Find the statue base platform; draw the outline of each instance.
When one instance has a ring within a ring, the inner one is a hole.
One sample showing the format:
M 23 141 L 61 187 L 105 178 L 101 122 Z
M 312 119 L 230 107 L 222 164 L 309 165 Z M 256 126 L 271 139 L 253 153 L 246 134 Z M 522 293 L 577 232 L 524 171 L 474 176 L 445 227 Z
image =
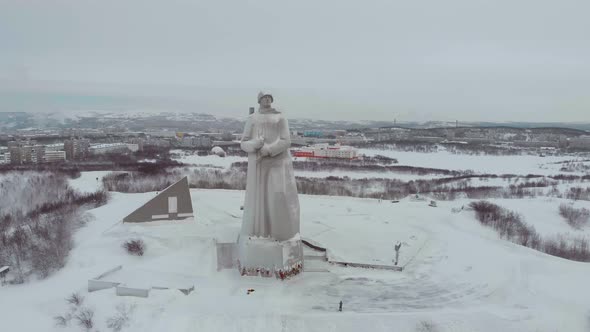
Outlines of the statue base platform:
M 286 241 L 279 241 L 269 238 L 261 238 L 241 236 L 238 241 L 238 267 L 242 276 L 256 276 L 282 279 L 283 280 L 303 272 L 303 249 L 301 240 L 298 236 Z

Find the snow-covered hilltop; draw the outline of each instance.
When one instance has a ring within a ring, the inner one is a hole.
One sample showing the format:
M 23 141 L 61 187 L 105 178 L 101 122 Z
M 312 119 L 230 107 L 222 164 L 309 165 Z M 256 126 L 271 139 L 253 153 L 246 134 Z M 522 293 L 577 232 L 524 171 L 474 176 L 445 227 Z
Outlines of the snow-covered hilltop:
M 83 306 L 94 310 L 94 328 L 107 331 L 107 318 L 116 315 L 116 306 L 124 305 L 134 308 L 125 331 L 193 330 L 196 326 L 207 331 L 274 330 L 317 331 L 357 331 L 370 324 L 375 331 L 414 331 L 421 323 L 430 322 L 441 331 L 585 331 L 590 303 L 585 292 L 590 265 L 549 256 L 505 241 L 473 221 L 473 212 L 452 213 L 451 209 L 463 206 L 465 201 L 442 202 L 435 209 L 422 202 L 403 200 L 396 204 L 365 199 L 301 196 L 303 237 L 330 248 L 329 255 L 335 260 L 386 265 L 392 265 L 394 241 L 402 241 L 400 265 L 405 267 L 403 272 L 344 267 L 310 260 L 307 273 L 285 282 L 269 279 L 240 277 L 236 270 L 216 271 L 214 240 L 225 241 L 237 236 L 243 193 L 239 191 L 207 190 L 191 190 L 197 218 L 189 221 L 128 225 L 117 223 L 120 219 L 154 194 L 115 194 L 107 205 L 91 211 L 92 221 L 75 236 L 75 247 L 65 268 L 49 279 L 1 289 L 0 312 L 19 313 L 3 317 L 3 323 L 23 331 L 79 331 L 74 320 L 65 328 L 55 327 L 53 317 L 70 311 L 64 299 L 76 291 L 84 296 Z M 181 287 L 189 282 L 196 287 L 188 296 L 176 290 L 152 290 L 148 298 L 117 297 L 112 289 L 87 293 L 87 280 L 121 264 L 123 269 L 110 277 L 132 287 Z M 131 237 L 144 239 L 147 253 L 141 257 L 128 256 L 121 248 L 121 243 Z M 339 301 L 343 301 L 343 313 L 337 311 Z M 36 318 L 23 321 L 23 315 Z M 527 220 L 534 224 L 541 220 Z
M 121 323 L 122 331 L 191 331 L 197 328 L 208 331 L 356 331 L 368 328 L 377 331 L 588 331 L 590 300 L 585 291 L 590 269 L 588 243 L 590 236 L 589 159 L 583 155 L 568 154 L 507 156 L 459 154 L 442 148 L 427 153 L 359 148 L 359 154 L 370 158 L 351 162 L 295 158 L 294 163 L 301 204 L 301 237 L 310 244 L 328 249 L 319 253 L 311 246 L 304 251 L 304 273 L 284 281 L 273 278 L 242 277 L 236 269 L 219 269 L 216 243 L 234 243 L 240 229 L 244 191 L 206 188 L 242 188 L 244 155 L 200 155 L 194 150 L 171 150 L 171 157 L 185 165 L 150 174 L 127 170 L 83 172 L 71 180 L 57 172 L 50 182 L 41 180 L 49 173 L 11 172 L 0 175 L 0 193 L 14 197 L 0 205 L 20 215 L 55 207 L 64 197 L 76 202 L 78 197 L 88 199 L 77 212 L 68 215 L 73 225 L 71 251 L 63 256 L 63 265 L 52 268 L 45 278 L 25 265 L 26 283 L 0 286 L 0 310 L 2 323 L 22 331 L 85 331 L 78 323 L 90 317 L 93 331 L 115 331 L 114 321 Z M 119 221 L 152 198 L 171 181 L 188 174 L 195 217 L 189 220 L 126 224 Z M 89 292 L 89 280 L 98 279 L 102 285 L 112 283 L 131 293 L 139 291 L 147 298 L 119 296 L 115 287 Z M 131 256 L 121 245 L 132 240 L 141 240 L 145 247 L 143 256 Z M 108 203 L 97 208 L 90 194 L 110 189 Z M 27 223 L 28 230 L 38 229 L 34 222 L 62 220 L 60 215 L 36 218 L 33 214 Z M 19 224 L 1 222 L 0 230 L 11 237 Z M 394 244 L 402 243 L 398 265 L 394 266 Z M 22 261 L 42 269 L 44 265 L 27 256 Z M 81 304 L 71 304 L 64 300 L 77 293 Z M 49 192 L 46 186 L 57 188 L 54 194 L 36 195 L 34 190 Z M 473 208 L 473 202 L 490 208 L 487 214 Z M 0 250 L 0 261 L 14 261 Z M 10 271 L 6 280 L 11 281 L 17 270 Z M 41 240 L 44 232 L 34 232 Z M 317 195 L 322 192 L 340 196 Z M 343 312 L 337 311 L 342 300 Z

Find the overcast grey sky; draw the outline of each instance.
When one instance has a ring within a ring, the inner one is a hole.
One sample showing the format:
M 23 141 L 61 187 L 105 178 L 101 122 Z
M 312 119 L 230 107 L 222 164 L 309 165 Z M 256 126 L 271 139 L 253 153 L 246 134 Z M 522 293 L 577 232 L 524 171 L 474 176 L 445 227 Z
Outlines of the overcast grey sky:
M 135 99 L 121 103 L 124 107 L 185 109 L 238 116 L 254 105 L 258 89 L 272 89 L 277 105 L 292 117 L 352 119 L 399 120 L 590 121 L 590 0 L 541 0 L 323 1 L 299 0 L 295 1 L 67 0 L 0 0 L 0 103 L 1 111 L 23 108 L 43 110 L 101 108 L 105 103 L 83 99 L 65 103 L 66 97 L 50 98 L 46 94 L 116 96 Z M 119 99 L 113 98 L 106 103 L 116 104 Z

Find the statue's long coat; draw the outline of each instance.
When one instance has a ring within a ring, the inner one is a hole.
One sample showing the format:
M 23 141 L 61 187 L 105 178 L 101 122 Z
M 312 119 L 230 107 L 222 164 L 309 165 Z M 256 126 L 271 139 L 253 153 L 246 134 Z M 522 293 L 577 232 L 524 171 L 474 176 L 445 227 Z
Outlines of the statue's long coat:
M 281 241 L 287 240 L 299 233 L 300 219 L 300 211 L 296 185 L 289 148 L 291 143 L 288 122 L 281 113 L 273 109 L 259 111 L 249 116 L 245 126 L 241 144 L 241 148 L 248 153 L 248 167 L 246 193 L 242 229 L 241 234 L 246 236 L 269 237 Z M 256 151 L 254 139 L 264 137 L 264 144 L 268 146 L 272 156 L 261 157 L 259 151 Z

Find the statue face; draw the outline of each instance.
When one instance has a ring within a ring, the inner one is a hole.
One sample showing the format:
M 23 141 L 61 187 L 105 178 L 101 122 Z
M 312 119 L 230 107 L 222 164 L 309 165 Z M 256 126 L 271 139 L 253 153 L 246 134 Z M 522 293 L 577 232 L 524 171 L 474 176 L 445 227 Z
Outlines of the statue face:
M 261 107 L 266 108 L 270 107 L 272 102 L 272 98 L 269 96 L 265 96 L 260 99 L 260 103 Z

